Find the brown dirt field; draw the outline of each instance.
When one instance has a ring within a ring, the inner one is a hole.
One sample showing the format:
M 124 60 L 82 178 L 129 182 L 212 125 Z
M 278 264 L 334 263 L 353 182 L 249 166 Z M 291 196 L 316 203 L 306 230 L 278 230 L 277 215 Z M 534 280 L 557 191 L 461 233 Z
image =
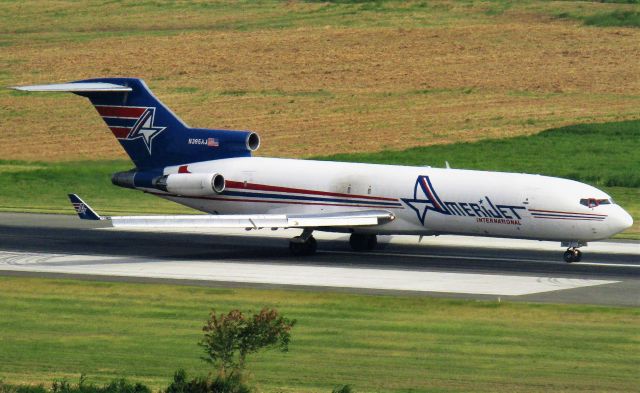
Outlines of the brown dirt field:
M 595 122 L 640 118 L 640 30 L 625 28 L 590 28 L 569 20 L 556 20 L 546 15 L 517 9 L 494 17 L 468 17 L 440 26 L 402 28 L 385 26 L 378 27 L 300 26 L 286 29 L 208 30 L 78 38 L 78 32 L 25 31 L 0 50 L 0 83 L 14 85 L 59 82 L 99 76 L 136 76 L 144 78 L 159 98 L 192 126 L 256 130 L 263 139 L 260 155 L 303 156 L 344 152 L 362 152 L 535 133 L 548 128 L 582 122 Z M 0 95 L 0 159 L 61 160 L 120 158 L 125 155 L 87 101 L 75 96 L 30 94 L 3 91 Z

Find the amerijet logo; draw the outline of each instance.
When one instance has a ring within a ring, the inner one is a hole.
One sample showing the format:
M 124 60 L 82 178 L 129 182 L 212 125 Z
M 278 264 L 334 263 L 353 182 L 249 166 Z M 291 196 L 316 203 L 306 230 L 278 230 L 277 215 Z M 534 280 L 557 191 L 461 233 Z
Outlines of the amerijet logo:
M 430 180 L 428 176 L 419 176 L 416 181 L 414 188 L 413 199 L 408 199 L 402 198 L 402 201 L 415 211 L 421 224 L 424 225 L 426 214 L 430 209 L 439 213 L 449 215 L 450 213 L 445 209 L 443 209 L 443 204 L 433 189 Z
M 475 202 L 443 201 L 436 192 L 428 176 L 418 176 L 415 183 L 414 188 L 413 198 L 402 198 L 402 201 L 409 207 L 416 212 L 419 221 L 424 227 L 426 216 L 429 211 L 433 211 L 439 214 L 451 216 L 475 217 L 476 222 L 491 224 L 500 224 L 521 225 L 521 219 L 520 210 L 527 210 L 524 206 L 498 204 L 494 204 L 487 195 Z
M 96 108 L 107 124 L 115 136 L 120 140 L 134 141 L 135 140 L 142 140 L 150 155 L 152 154 L 152 147 L 153 141 L 166 127 L 157 126 L 154 122 L 156 107 L 111 106 L 96 105 Z

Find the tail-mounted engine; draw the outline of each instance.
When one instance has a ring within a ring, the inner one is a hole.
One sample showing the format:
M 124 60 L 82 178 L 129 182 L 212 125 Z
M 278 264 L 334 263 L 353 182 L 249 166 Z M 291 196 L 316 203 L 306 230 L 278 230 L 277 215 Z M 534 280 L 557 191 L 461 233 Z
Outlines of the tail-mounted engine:
M 112 183 L 118 186 L 128 188 L 134 188 L 155 189 L 177 195 L 188 196 L 203 196 L 214 195 L 222 193 L 225 189 L 226 184 L 224 176 L 218 173 L 180 173 L 165 175 L 160 175 L 147 172 L 140 172 L 132 170 L 125 172 L 119 172 L 112 175 Z
M 154 185 L 157 189 L 174 194 L 188 196 L 203 196 L 219 194 L 223 192 L 225 188 L 225 179 L 221 174 L 215 173 L 210 174 L 190 173 L 179 174 L 181 173 L 161 176 L 155 180 Z

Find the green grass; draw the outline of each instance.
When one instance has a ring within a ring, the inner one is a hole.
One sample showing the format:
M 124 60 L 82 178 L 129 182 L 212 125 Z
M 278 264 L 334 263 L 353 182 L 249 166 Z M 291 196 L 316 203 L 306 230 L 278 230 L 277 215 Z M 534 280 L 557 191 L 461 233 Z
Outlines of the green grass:
M 607 7 L 605 11 L 593 12 L 594 8 L 586 7 L 581 5 L 572 9 L 564 7 L 562 11 L 553 13 L 558 19 L 572 19 L 582 21 L 586 26 L 605 27 L 627 27 L 636 28 L 640 27 L 640 15 L 639 0 L 600 0 L 599 3 L 616 3 L 620 5 L 612 7 Z M 594 3 L 590 1 L 587 3 Z
M 199 359 L 200 349 L 196 344 L 201 334 L 200 329 L 211 307 L 223 312 L 234 308 L 257 311 L 264 306 L 276 308 L 288 317 L 297 319 L 289 353 L 268 352 L 249 360 L 250 381 L 264 392 L 327 392 L 339 384 L 350 384 L 359 392 L 433 392 L 453 391 L 532 392 L 637 391 L 637 366 L 640 362 L 639 309 L 586 306 L 540 305 L 437 299 L 421 297 L 378 296 L 302 291 L 231 289 L 0 277 L 0 360 L 0 377 L 7 383 L 49 383 L 54 376 L 77 380 L 79 373 L 86 373 L 93 382 L 102 383 L 116 377 L 124 377 L 158 388 L 167 384 L 174 370 L 183 366 L 191 375 L 207 373 L 207 365 Z
M 78 193 L 103 213 L 110 214 L 154 212 L 185 213 L 194 211 L 164 200 L 136 191 L 122 188 L 111 185 L 111 173 L 130 169 L 134 165 L 127 161 L 90 161 L 55 163 L 34 163 L 15 161 L 0 161 L 0 211 L 14 211 L 56 213 L 73 213 L 67 198 L 67 193 Z
M 612 27 L 616 26 L 621 27 L 640 27 L 640 12 L 636 11 L 627 11 L 617 10 L 611 12 L 595 14 L 584 18 L 584 23 L 587 25 L 602 27 Z
M 332 155 L 319 158 L 329 160 L 367 162 L 387 164 L 428 165 L 442 168 L 447 160 L 455 168 L 535 173 L 569 178 L 593 184 L 597 186 L 640 188 L 640 120 L 599 124 L 583 124 L 548 130 L 535 135 L 475 142 L 412 148 L 400 151 L 385 151 L 374 153 Z

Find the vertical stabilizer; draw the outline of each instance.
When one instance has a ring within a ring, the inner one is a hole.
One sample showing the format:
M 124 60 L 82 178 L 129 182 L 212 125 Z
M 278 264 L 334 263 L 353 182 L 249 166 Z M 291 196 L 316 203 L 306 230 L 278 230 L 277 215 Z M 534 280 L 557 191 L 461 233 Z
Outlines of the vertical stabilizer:
M 64 91 L 87 97 L 139 170 L 161 169 L 168 166 L 219 159 L 251 156 L 251 152 L 257 149 L 260 143 L 258 135 L 249 131 L 240 131 L 190 128 L 155 96 L 141 79 L 133 78 L 98 78 L 68 83 L 17 87 L 15 89 L 23 91 Z

